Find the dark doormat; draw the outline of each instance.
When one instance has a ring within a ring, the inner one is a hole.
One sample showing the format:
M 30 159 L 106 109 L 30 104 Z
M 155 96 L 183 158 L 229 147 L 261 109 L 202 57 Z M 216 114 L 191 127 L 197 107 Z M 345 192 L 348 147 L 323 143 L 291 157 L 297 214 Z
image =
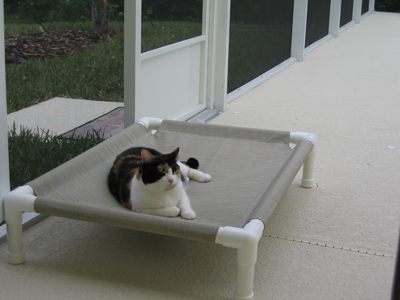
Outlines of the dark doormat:
M 61 137 L 68 138 L 74 136 L 85 136 L 89 133 L 93 133 L 95 131 L 100 133 L 104 135 L 104 139 L 108 138 L 115 135 L 124 129 L 124 107 L 119 107 L 99 117 L 80 126 L 61 135 Z

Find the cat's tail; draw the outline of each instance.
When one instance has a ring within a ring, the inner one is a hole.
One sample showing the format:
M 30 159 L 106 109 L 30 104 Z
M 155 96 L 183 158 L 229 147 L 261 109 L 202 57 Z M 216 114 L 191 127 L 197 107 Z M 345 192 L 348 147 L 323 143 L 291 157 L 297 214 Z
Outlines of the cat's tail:
M 199 163 L 197 159 L 193 158 L 189 158 L 186 162 L 183 163 L 185 164 L 189 167 L 193 169 L 198 169 L 199 167 Z

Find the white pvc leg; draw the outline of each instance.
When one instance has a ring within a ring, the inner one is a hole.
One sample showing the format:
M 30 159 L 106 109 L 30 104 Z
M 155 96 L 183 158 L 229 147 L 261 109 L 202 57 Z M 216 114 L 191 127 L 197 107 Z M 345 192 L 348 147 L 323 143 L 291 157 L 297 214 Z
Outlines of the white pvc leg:
M 36 198 L 33 194 L 32 189 L 28 186 L 24 186 L 18 188 L 11 192 L 7 194 L 4 200 L 5 212 L 5 216 L 7 227 L 8 249 L 8 262 L 12 264 L 22 264 L 25 260 L 25 252 L 23 248 L 22 233 L 22 212 L 30 212 L 34 211 L 34 202 Z
M 8 241 L 8 248 L 7 259 L 10 264 L 22 264 L 25 260 L 25 252 L 23 248 L 22 233 L 22 213 L 15 210 L 11 210 L 6 208 L 7 235 Z
M 316 154 L 316 146 L 314 146 L 312 150 L 308 155 L 303 165 L 303 173 L 301 181 L 301 186 L 306 188 L 310 188 L 314 187 L 315 183 L 314 172 L 314 161 Z
M 221 227 L 217 234 L 216 243 L 229 247 L 237 248 L 237 260 L 238 266 L 237 275 L 237 279 L 234 300 L 254 299 L 253 288 L 254 271 L 257 255 L 258 243 L 262 235 L 264 229 L 264 225 L 260 220 L 254 219 L 247 224 L 244 228 L 226 227 Z
M 314 159 L 316 155 L 316 146 L 317 138 L 314 134 L 310 133 L 298 132 L 292 132 L 290 135 L 290 143 L 298 144 L 300 141 L 305 140 L 311 141 L 314 145 L 313 148 L 308 155 L 303 165 L 303 175 L 301 181 L 301 186 L 306 188 L 310 188 L 314 187 L 315 183 L 314 174 Z
M 254 275 L 254 270 L 257 257 L 257 243 L 254 247 L 244 247 L 238 248 L 237 253 L 237 261 L 238 265 L 237 276 L 237 281 L 234 300 L 248 299 L 254 299 L 253 287 Z

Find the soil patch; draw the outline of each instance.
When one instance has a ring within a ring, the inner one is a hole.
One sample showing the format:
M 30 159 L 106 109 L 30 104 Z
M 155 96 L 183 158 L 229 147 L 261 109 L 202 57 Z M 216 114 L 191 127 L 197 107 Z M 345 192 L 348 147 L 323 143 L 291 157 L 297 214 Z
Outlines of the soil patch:
M 7 64 L 20 64 L 26 61 L 42 58 L 65 57 L 71 53 L 80 51 L 92 47 L 101 42 L 110 40 L 115 35 L 122 31 L 111 31 L 106 34 L 94 32 L 91 28 L 87 30 L 58 30 L 31 35 L 27 35 L 5 36 L 5 59 Z

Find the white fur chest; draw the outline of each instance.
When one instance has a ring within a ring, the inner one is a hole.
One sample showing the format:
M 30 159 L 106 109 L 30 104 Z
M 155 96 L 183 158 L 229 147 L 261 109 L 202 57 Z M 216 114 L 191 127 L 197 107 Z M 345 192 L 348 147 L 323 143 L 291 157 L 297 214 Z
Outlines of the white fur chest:
M 169 207 L 176 206 L 186 197 L 186 193 L 183 187 L 182 182 L 178 179 L 172 185 L 161 180 L 155 183 L 145 185 L 141 180 L 138 180 L 134 177 L 132 181 L 131 188 L 131 196 L 132 210 L 138 212 L 143 212 L 143 210 L 164 208 Z

